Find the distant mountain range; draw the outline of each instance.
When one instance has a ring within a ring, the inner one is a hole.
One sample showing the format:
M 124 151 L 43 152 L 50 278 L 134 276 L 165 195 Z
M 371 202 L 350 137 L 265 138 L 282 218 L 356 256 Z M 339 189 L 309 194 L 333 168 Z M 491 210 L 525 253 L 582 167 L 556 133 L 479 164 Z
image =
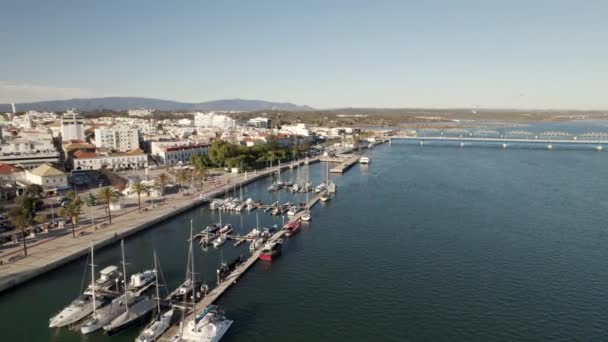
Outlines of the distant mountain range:
M 196 103 L 189 103 L 149 98 L 131 97 L 105 97 L 103 98 L 75 99 L 63 100 L 46 101 L 27 103 L 19 103 L 15 104 L 17 111 L 21 112 L 29 110 L 46 111 L 64 111 L 71 108 L 75 108 L 76 110 L 87 111 L 104 109 L 111 110 L 121 110 L 138 109 L 142 108 L 159 110 L 206 111 L 246 111 L 269 110 L 276 109 L 280 110 L 301 111 L 314 110 L 314 108 L 307 106 L 302 106 L 290 103 L 282 103 L 257 100 L 231 99 L 220 100 Z M 7 112 L 11 111 L 11 104 L 0 104 L 0 112 Z

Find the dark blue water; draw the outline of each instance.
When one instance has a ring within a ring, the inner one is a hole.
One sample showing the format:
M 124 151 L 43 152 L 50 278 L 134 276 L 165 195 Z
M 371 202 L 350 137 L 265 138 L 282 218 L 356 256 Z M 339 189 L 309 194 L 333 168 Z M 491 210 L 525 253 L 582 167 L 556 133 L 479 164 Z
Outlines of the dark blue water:
M 608 300 L 604 290 L 608 287 L 607 180 L 608 154 L 591 151 L 481 148 L 459 148 L 444 146 L 421 146 L 396 141 L 371 151 L 372 165 L 356 166 L 343 175 L 334 177 L 338 185 L 337 198 L 314 208 L 312 224 L 286 243 L 282 257 L 271 264 L 257 264 L 219 302 L 235 323 L 222 341 L 511 341 L 515 340 L 588 341 L 608 341 Z M 37 340 L 76 341 L 86 339 L 66 330 L 48 330 L 47 318 L 78 294 L 85 260 L 44 276 L 18 290 L 0 296 L 0 327 L 6 340 Z M 127 257 L 132 271 L 152 266 L 152 250 L 156 247 L 170 288 L 183 279 L 190 216 L 198 228 L 215 219 L 208 210 L 200 209 L 181 215 L 127 241 Z M 200 275 L 212 283 L 218 261 L 245 252 L 228 245 L 221 251 L 196 252 Z M 112 247 L 97 253 L 97 264 L 118 263 L 118 248 Z M 247 197 L 273 199 L 265 190 L 268 180 L 247 187 Z M 98 334 L 85 338 L 91 341 L 132 341 L 138 329 L 110 338 Z M 322 165 L 311 166 L 312 178 L 319 182 Z M 255 223 L 255 214 L 243 217 L 248 231 Z M 235 215 L 224 219 L 238 226 L 241 218 Z M 279 222 L 262 213 L 259 218 L 265 223 Z

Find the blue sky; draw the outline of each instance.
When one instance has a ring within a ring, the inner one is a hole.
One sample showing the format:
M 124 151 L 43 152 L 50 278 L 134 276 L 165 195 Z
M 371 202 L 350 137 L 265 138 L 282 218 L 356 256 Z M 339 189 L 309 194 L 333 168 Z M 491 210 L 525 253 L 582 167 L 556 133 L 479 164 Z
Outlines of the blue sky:
M 524 0 L 496 1 L 492 0 L 364 1 L 360 0 L 276 1 L 254 0 L 176 1 L 0 0 L 0 103 L 79 97 L 116 96 L 141 96 L 194 102 L 228 98 L 243 98 L 293 102 L 321 108 L 344 107 L 459 107 L 608 109 L 608 1 Z

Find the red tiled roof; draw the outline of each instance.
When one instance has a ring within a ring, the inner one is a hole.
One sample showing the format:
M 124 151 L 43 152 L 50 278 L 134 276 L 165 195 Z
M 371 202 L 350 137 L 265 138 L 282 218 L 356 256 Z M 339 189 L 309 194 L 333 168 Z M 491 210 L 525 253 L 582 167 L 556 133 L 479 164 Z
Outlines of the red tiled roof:
M 79 150 L 75 152 L 74 151 L 73 158 L 95 158 L 97 157 L 97 153 L 93 152 L 89 152 L 81 150 Z
M 15 172 L 20 171 L 19 169 L 8 164 L 0 163 L 0 174 L 9 174 Z

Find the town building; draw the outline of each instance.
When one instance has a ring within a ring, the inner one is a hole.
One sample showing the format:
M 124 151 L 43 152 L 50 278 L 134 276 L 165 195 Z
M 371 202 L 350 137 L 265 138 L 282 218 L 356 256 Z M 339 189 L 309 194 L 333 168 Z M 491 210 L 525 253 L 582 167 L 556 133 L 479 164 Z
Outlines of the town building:
M 74 170 L 99 170 L 103 168 L 114 170 L 138 170 L 148 168 L 148 156 L 140 150 L 135 150 L 124 153 L 114 153 L 107 151 L 102 151 L 100 150 L 96 152 L 84 151 L 75 151 L 72 157 L 72 166 Z
M 25 138 L 16 138 L 5 142 L 6 143 L 0 145 L 0 163 L 3 163 L 21 167 L 27 169 L 31 169 L 46 163 L 59 163 L 60 158 L 60 154 L 50 140 L 32 140 Z
M 272 125 L 271 119 L 263 117 L 256 117 L 258 118 L 253 118 L 247 121 L 247 125 L 251 127 L 260 128 L 271 129 Z
M 43 164 L 33 169 L 25 171 L 25 182 L 29 184 L 36 184 L 41 186 L 45 192 L 50 193 L 54 193 L 57 189 L 64 188 L 68 186 L 66 174 L 62 171 L 48 164 Z
M 69 110 L 65 113 L 64 113 L 61 119 L 61 135 L 63 140 L 70 140 L 74 139 L 81 140 L 85 141 L 84 128 L 84 121 L 82 117 L 78 114 L 72 110 Z
M 159 163 L 166 165 L 170 165 L 183 164 L 189 162 L 191 156 L 196 155 L 206 155 L 208 151 L 210 145 L 206 144 L 198 144 L 196 145 L 185 145 L 169 147 L 161 147 L 159 152 L 157 155 Z
M 95 137 L 94 142 L 97 147 L 103 148 L 107 148 L 122 152 L 138 149 L 140 148 L 138 131 L 139 130 L 125 127 L 114 127 L 110 128 L 98 128 L 94 130 Z
M 129 116 L 136 116 L 138 117 L 149 116 L 152 114 L 153 110 L 151 109 L 132 109 L 127 112 Z
M 236 121 L 230 117 L 226 115 L 222 114 L 218 114 L 214 112 L 204 113 L 199 112 L 195 113 L 194 120 L 194 126 L 198 128 L 213 127 L 224 129 L 224 130 L 231 129 L 236 127 Z

